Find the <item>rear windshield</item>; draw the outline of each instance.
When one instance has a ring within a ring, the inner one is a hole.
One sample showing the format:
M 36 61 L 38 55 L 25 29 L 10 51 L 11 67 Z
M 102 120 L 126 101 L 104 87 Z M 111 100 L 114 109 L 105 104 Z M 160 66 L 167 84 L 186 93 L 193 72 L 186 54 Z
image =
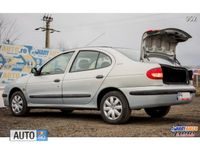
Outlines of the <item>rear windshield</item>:
M 119 48 L 121 49 L 116 49 L 116 50 L 129 58 L 135 61 L 139 61 L 140 53 L 140 51 L 129 49 L 123 49 Z

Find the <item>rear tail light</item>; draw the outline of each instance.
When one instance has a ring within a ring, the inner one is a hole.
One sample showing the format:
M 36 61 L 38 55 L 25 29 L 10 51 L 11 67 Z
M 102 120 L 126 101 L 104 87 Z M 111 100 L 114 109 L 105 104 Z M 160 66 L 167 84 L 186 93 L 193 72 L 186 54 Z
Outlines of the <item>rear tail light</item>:
M 145 32 L 150 33 L 154 33 L 159 31 L 161 30 L 154 30 L 150 29 Z
M 146 74 L 149 79 L 159 80 L 163 79 L 163 75 L 162 68 L 155 68 L 148 70 Z

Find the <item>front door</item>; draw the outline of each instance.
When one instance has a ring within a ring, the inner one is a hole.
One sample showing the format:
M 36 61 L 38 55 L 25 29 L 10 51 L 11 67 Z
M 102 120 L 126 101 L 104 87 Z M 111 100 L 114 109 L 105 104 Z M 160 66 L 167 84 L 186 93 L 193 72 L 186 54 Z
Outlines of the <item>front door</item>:
M 27 87 L 28 99 L 29 99 L 31 103 L 38 104 L 62 104 L 62 81 L 64 77 L 65 71 L 68 64 L 72 55 L 73 55 L 73 52 L 67 52 L 69 53 L 64 53 L 59 55 L 52 59 L 43 66 L 42 67 L 39 72 L 39 75 L 35 76 L 33 75 L 29 81 L 28 80 Z

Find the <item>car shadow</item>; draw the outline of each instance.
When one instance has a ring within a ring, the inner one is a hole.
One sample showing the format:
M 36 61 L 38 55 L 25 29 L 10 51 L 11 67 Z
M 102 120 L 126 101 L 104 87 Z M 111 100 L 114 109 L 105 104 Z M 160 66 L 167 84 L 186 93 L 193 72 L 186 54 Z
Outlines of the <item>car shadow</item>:
M 100 114 L 101 113 L 97 111 L 85 112 L 75 112 L 68 114 L 63 113 L 59 111 L 46 111 L 44 112 L 30 112 L 27 116 L 27 117 L 32 118 L 61 118 L 65 119 L 76 120 L 92 122 L 103 122 L 103 120 Z M 129 120 L 128 123 L 131 124 L 167 124 L 176 123 L 176 124 L 181 122 L 187 123 L 191 123 L 191 122 L 199 124 L 200 120 L 200 119 L 193 117 L 195 118 L 179 117 L 180 116 L 175 117 L 167 116 L 164 118 L 153 118 L 143 115 L 145 116 L 136 116 L 132 115 Z

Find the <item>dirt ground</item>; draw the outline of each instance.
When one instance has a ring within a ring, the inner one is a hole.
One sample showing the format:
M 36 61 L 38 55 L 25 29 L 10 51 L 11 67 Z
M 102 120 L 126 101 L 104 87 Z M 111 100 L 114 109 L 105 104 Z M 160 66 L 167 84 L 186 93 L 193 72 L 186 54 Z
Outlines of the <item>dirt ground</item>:
M 145 114 L 144 110 L 138 110 L 132 111 L 132 116 L 127 124 L 119 125 L 114 125 L 106 124 L 102 119 L 98 111 L 79 110 L 75 111 L 71 114 L 66 115 L 62 114 L 59 110 L 44 110 L 36 109 L 32 110 L 28 116 L 24 117 L 15 117 L 11 115 L 9 109 L 5 108 L 0 108 L 0 136 L 2 137 L 9 136 L 10 129 L 47 129 L 50 137 L 158 137 L 164 137 L 168 136 L 173 137 L 174 135 L 170 130 L 173 126 L 180 125 L 187 125 L 198 126 L 199 130 L 196 135 L 196 136 L 200 137 L 200 97 L 196 97 L 193 102 L 187 105 L 173 106 L 169 114 L 165 118 L 159 119 L 153 119 L 149 117 Z

